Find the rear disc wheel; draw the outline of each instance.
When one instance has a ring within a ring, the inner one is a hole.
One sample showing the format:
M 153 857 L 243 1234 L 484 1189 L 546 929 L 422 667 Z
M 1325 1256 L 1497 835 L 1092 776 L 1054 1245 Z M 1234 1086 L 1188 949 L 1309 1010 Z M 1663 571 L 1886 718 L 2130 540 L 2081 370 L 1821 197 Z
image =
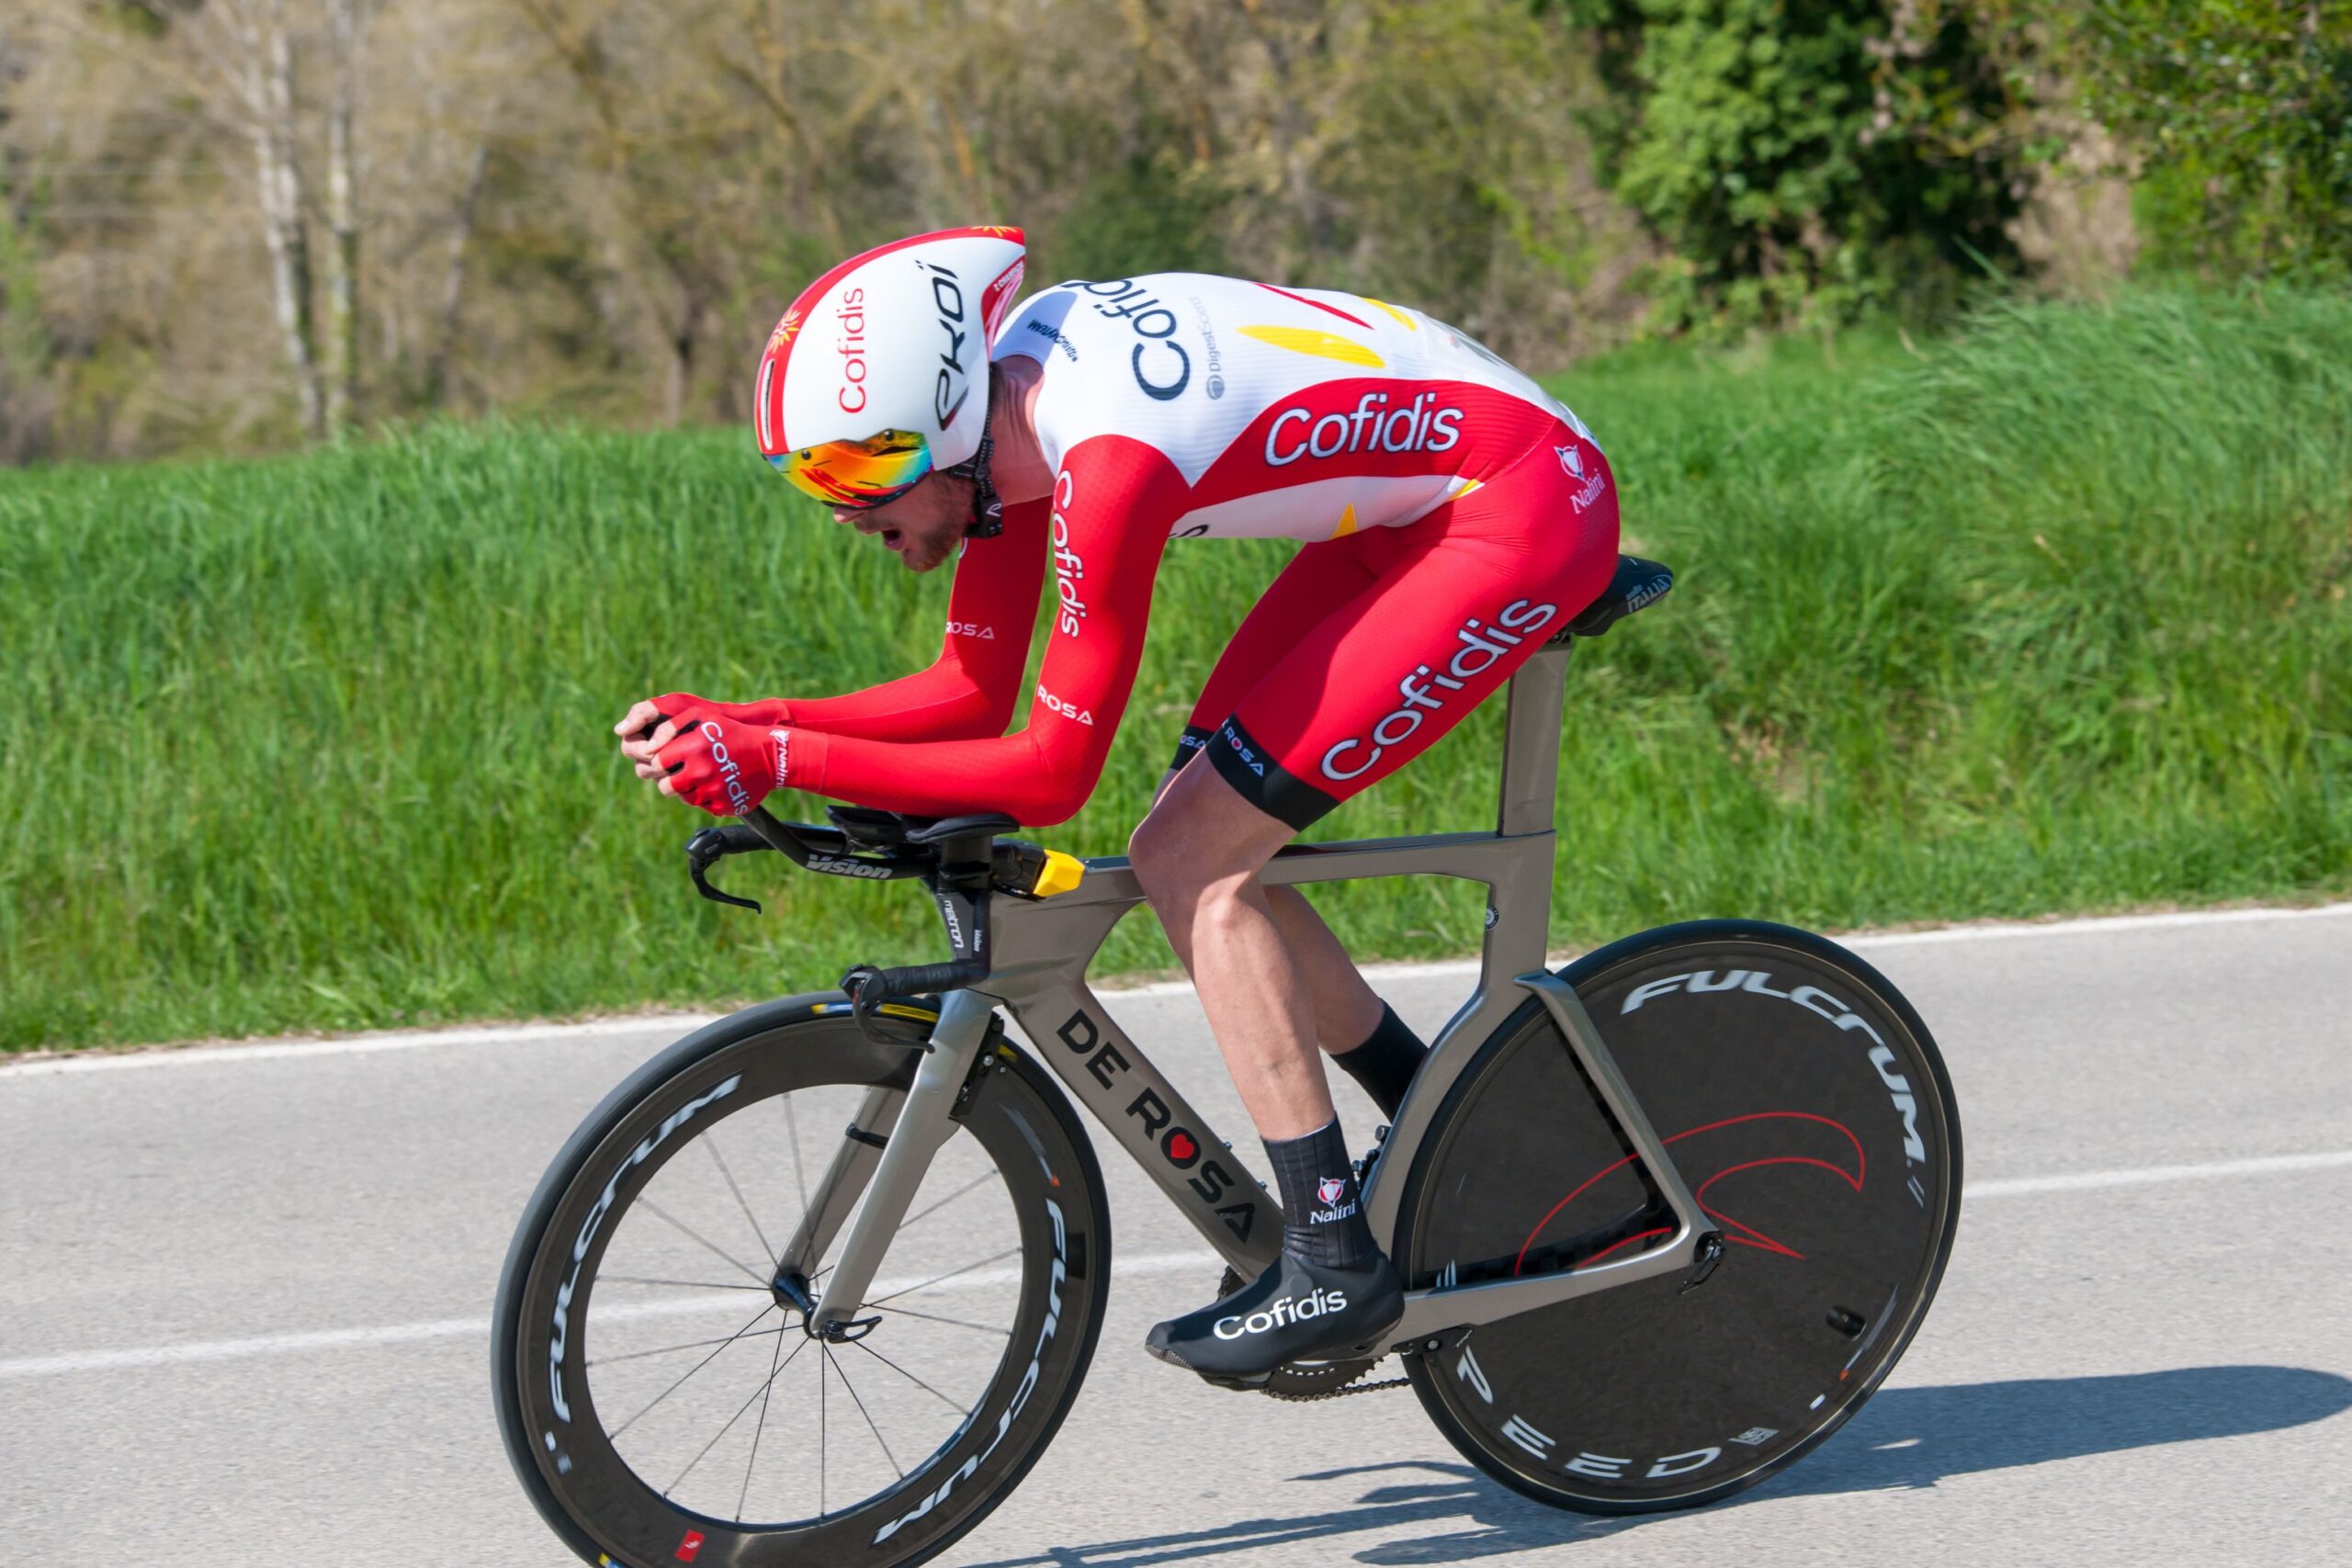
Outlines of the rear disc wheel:
M 1486 1325 L 1408 1365 L 1421 1403 L 1455 1447 L 1506 1485 L 1560 1506 L 1598 1513 L 1645 1512 L 1700 1505 L 1757 1483 L 1822 1441 L 1867 1400 L 1911 1340 L 1939 1285 L 1958 1220 L 1962 1167 L 1958 1119 L 1946 1071 L 1924 1024 L 1890 984 L 1851 953 L 1810 933 L 1759 922 L 1708 921 L 1659 929 L 1616 942 L 1564 970 L 1724 1247 L 1719 1265 L 1694 1289 L 1678 1272 Z M 1399 1261 L 1412 1288 L 1511 1278 L 1589 1265 L 1664 1242 L 1672 1216 L 1608 1121 L 1551 1015 L 1532 998 L 1485 1043 L 1448 1095 L 1405 1191 Z

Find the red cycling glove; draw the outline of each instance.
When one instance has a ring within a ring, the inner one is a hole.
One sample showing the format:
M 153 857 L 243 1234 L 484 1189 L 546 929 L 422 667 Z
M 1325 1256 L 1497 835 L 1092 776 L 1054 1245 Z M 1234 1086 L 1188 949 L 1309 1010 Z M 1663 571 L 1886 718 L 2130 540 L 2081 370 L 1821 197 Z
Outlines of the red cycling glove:
M 790 730 L 740 722 L 722 714 L 722 705 L 698 705 L 673 710 L 670 696 L 660 699 L 664 712 L 680 732 L 656 754 L 656 761 L 668 772 L 665 785 L 673 795 L 717 816 L 741 816 L 786 782 Z

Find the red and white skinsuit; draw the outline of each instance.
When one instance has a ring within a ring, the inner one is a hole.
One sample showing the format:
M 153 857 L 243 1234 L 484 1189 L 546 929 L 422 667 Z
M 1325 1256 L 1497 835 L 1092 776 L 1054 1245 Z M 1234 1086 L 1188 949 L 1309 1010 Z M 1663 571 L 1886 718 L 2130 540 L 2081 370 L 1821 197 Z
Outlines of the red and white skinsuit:
M 993 358 L 1029 357 L 1043 368 L 1034 423 L 1056 481 L 1047 501 L 1006 506 L 1001 534 L 967 544 L 957 565 L 942 657 L 924 671 L 845 696 L 763 704 L 760 721 L 782 728 L 787 784 L 872 807 L 930 815 L 997 809 L 1034 826 L 1060 822 L 1083 806 L 1097 781 L 1139 667 L 1157 568 L 1170 540 L 1284 536 L 1309 542 L 1272 584 L 1238 631 L 1200 694 L 1178 760 L 1204 748 L 1221 774 L 1260 807 L 1300 829 L 1411 760 L 1474 707 L 1608 584 L 1618 555 L 1618 506 L 1608 464 L 1577 417 L 1469 337 L 1424 314 L 1357 296 L 1189 274 L 1057 285 L 1029 299 L 1001 331 Z M 1048 575 L 1057 604 L 1027 726 L 1008 736 L 1039 599 Z

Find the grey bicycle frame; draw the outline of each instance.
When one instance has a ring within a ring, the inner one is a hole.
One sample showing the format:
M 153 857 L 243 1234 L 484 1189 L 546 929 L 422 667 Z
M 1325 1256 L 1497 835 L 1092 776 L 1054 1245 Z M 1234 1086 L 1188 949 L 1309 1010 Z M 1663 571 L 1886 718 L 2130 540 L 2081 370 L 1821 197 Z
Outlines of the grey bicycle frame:
M 1049 1066 L 1213 1247 L 1246 1280 L 1277 1257 L 1283 1223 L 1276 1200 L 1109 1015 L 1085 983 L 1085 971 L 1114 924 L 1144 897 L 1125 858 L 1090 860 L 1079 888 L 1038 902 L 997 898 L 989 977 L 946 998 L 915 1081 L 903 1096 L 876 1090 L 857 1119 L 867 1137 L 846 1140 L 786 1252 L 786 1266 L 811 1271 L 865 1187 L 865 1201 L 812 1317 L 820 1326 L 853 1319 L 934 1152 L 954 1128 L 948 1113 L 971 1068 L 995 1006 L 1006 1008 Z M 1542 1276 L 1411 1291 L 1389 1344 L 1402 1347 L 1618 1285 L 1691 1269 L 1704 1227 L 1701 1211 L 1573 989 L 1545 968 L 1559 734 L 1568 647 L 1543 649 L 1510 680 L 1497 829 L 1288 847 L 1266 866 L 1264 884 L 1299 885 L 1371 877 L 1440 875 L 1484 884 L 1489 895 L 1477 987 L 1439 1033 L 1369 1174 L 1363 1197 L 1372 1228 L 1394 1255 L 1403 1186 L 1444 1097 L 1481 1044 L 1532 992 L 1547 1009 L 1677 1222 L 1668 1240 L 1628 1256 Z

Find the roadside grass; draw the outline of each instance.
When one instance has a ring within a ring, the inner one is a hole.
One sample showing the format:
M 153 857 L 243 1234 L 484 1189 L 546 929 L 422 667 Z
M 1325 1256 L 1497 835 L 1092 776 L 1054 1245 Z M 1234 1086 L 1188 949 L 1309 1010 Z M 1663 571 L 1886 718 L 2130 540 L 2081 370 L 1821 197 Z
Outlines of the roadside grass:
M 930 660 L 946 591 L 837 531 L 751 461 L 741 432 L 621 434 L 498 425 L 439 426 L 295 458 L 0 475 L 0 1049 L 724 1003 L 830 983 L 850 961 L 937 957 L 933 918 L 921 896 L 733 862 L 721 881 L 768 902 L 764 919 L 695 898 L 677 850 L 699 819 L 638 786 L 614 753 L 608 728 L 632 697 L 680 687 L 725 697 L 850 690 Z M 1628 540 L 1680 574 L 1671 598 L 1578 654 L 1569 682 L 1554 941 L 1589 942 L 1664 919 L 1740 913 L 1831 927 L 2327 893 L 2352 880 L 2352 298 L 2143 292 L 2098 306 L 1996 305 L 1951 339 L 1911 348 L 1872 336 L 1724 355 L 1656 348 L 1585 366 L 1554 383 L 1595 429 L 1621 479 Z M 1141 682 L 1095 803 L 1046 841 L 1086 853 L 1119 852 L 1216 651 L 1290 547 L 1222 542 L 1170 551 Z M 1499 704 L 1317 830 L 1330 838 L 1477 827 L 1492 820 Z M 1439 956 L 1475 947 L 1482 897 L 1466 884 L 1368 883 L 1317 896 L 1362 957 Z M 1170 968 L 1155 925 L 1137 916 L 1114 931 L 1102 969 Z

